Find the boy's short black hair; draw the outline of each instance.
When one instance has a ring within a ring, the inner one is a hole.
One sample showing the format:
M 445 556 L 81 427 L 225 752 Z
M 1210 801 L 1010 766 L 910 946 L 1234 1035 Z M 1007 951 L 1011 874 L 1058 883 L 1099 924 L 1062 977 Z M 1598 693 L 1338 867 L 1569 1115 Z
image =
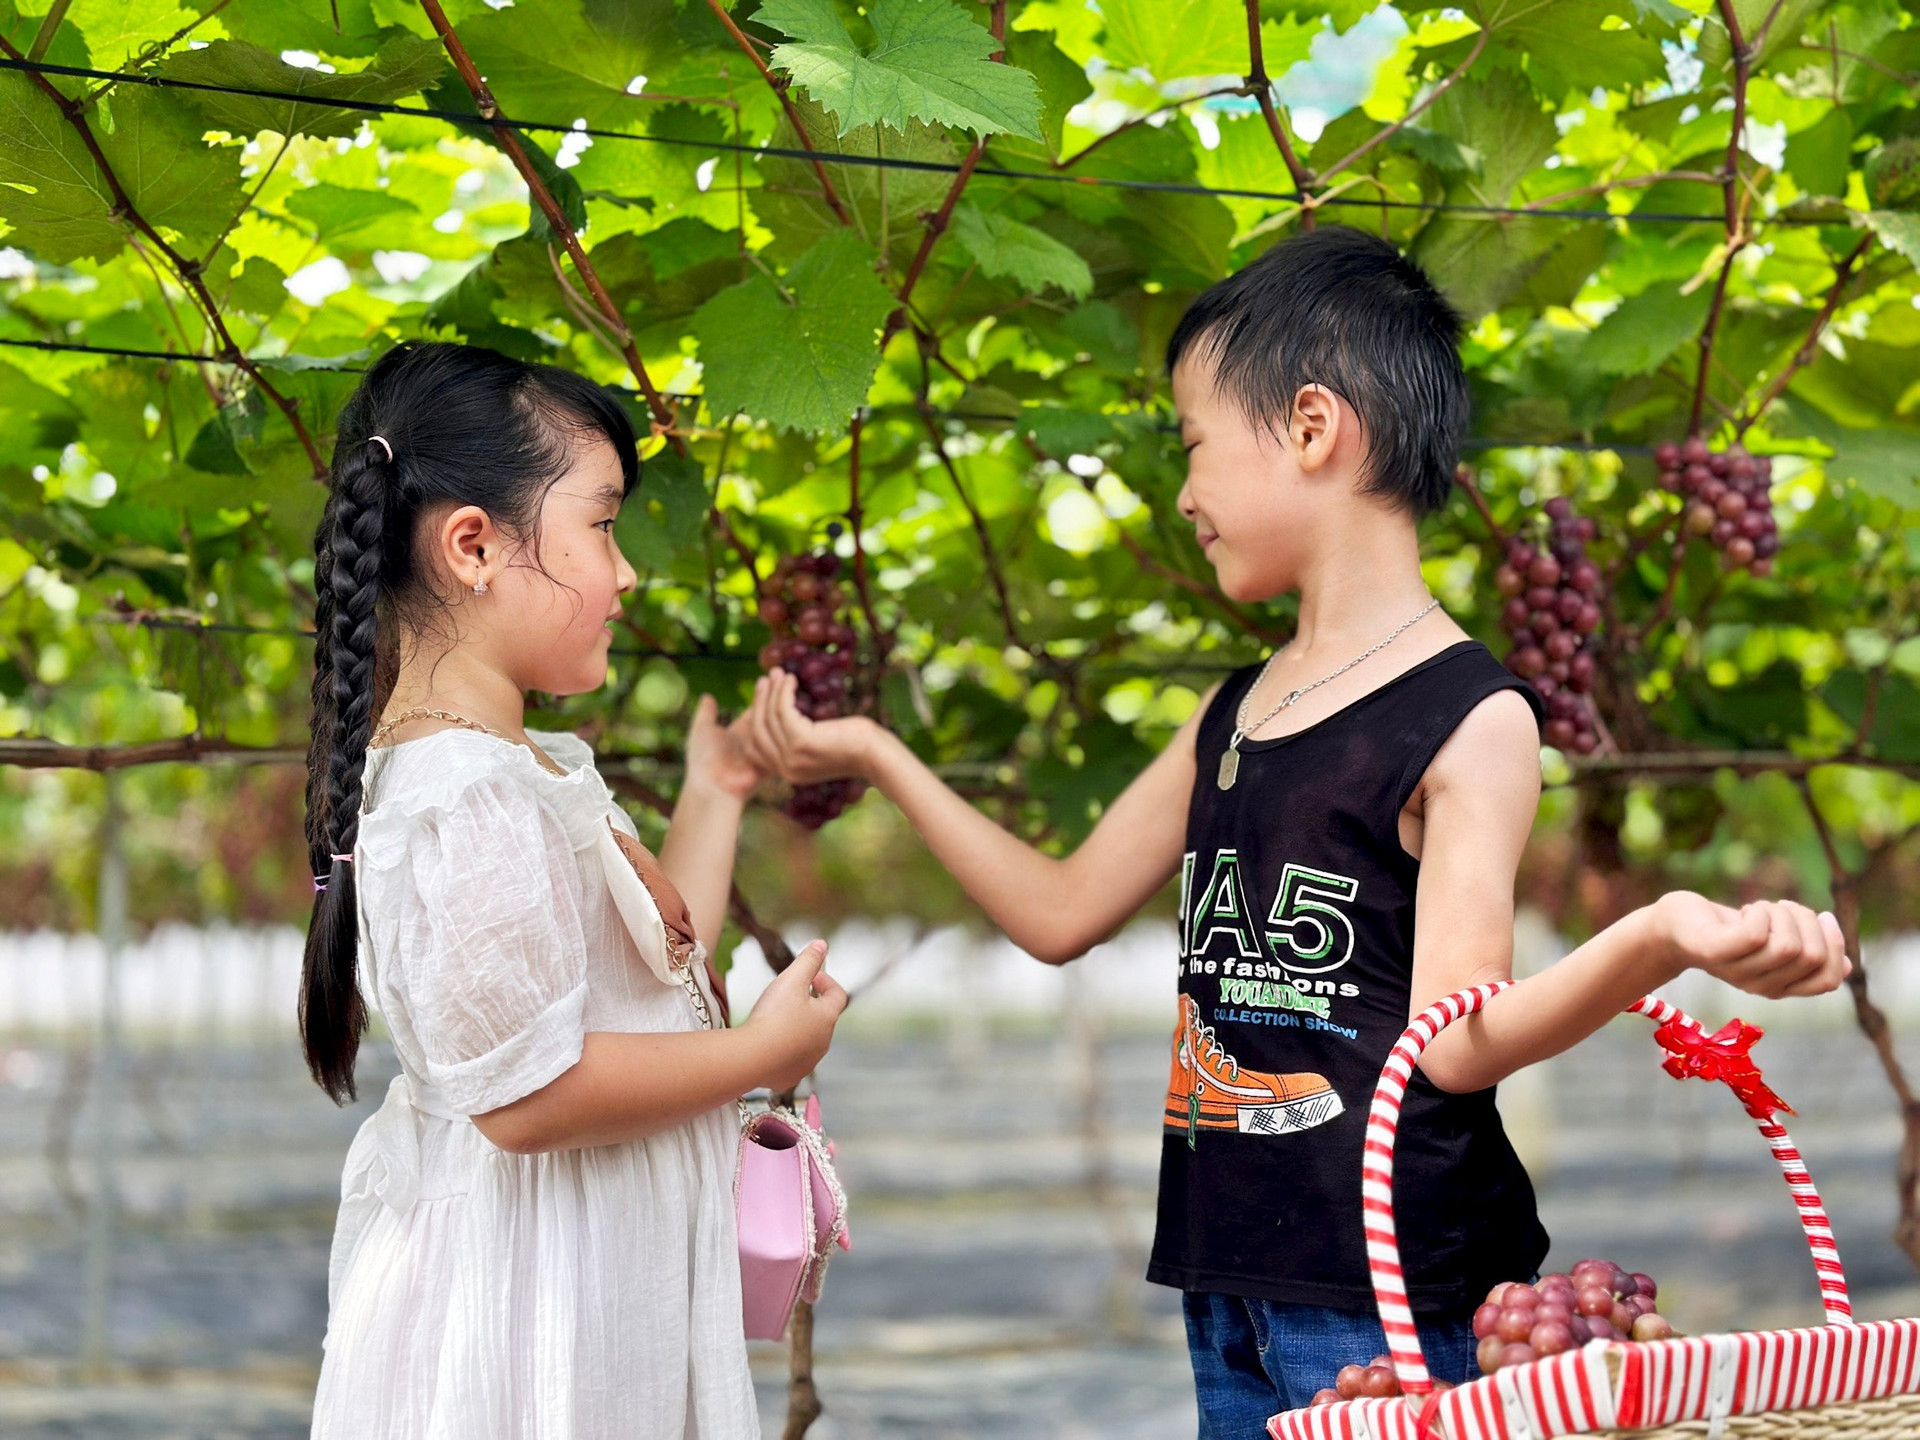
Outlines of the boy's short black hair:
M 1279 434 L 1291 419 L 1294 398 L 1302 386 L 1318 382 L 1346 400 L 1359 417 L 1367 448 L 1362 493 L 1392 498 L 1420 517 L 1446 503 L 1471 405 L 1458 350 L 1462 319 L 1421 270 L 1389 243 L 1351 227 L 1324 225 L 1279 242 L 1236 273 L 1201 293 L 1177 325 L 1166 348 L 1167 371 L 1189 350 L 1212 366 L 1214 387 L 1231 398 L 1251 423 Z

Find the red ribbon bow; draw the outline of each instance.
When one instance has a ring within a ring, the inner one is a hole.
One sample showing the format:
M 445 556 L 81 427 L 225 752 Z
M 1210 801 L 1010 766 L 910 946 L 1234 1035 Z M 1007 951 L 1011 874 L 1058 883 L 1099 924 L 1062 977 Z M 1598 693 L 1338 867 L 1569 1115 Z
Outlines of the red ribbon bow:
M 1770 1120 L 1776 1111 L 1794 1114 L 1792 1107 L 1770 1089 L 1749 1055 L 1753 1045 L 1765 1035 L 1762 1029 L 1735 1018 L 1709 1037 L 1696 1022 L 1670 1021 L 1656 1029 L 1655 1040 L 1668 1053 L 1662 1067 L 1675 1079 L 1698 1078 L 1725 1083 L 1742 1102 L 1749 1114 L 1760 1121 Z

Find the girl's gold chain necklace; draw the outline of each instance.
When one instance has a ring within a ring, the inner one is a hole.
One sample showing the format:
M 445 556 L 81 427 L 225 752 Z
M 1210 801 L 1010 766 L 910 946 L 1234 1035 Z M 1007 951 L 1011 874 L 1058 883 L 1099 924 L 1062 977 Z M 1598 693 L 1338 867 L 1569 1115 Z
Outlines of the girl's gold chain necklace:
M 510 743 L 520 744 L 493 727 L 455 713 L 426 706 L 415 706 L 385 720 L 373 733 L 369 741 L 369 748 L 378 748 L 399 725 L 415 719 L 433 718 L 464 728 L 480 732 Z M 567 772 L 529 742 L 526 746 L 532 752 L 544 768 L 557 775 L 564 776 Z

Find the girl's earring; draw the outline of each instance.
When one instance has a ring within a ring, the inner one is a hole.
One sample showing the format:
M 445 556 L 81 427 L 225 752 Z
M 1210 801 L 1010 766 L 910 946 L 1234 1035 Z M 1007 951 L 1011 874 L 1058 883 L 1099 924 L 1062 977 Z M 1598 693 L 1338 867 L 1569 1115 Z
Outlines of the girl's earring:
M 488 593 L 489 587 L 483 578 L 477 580 L 473 587 L 473 593 L 477 596 L 482 596 Z

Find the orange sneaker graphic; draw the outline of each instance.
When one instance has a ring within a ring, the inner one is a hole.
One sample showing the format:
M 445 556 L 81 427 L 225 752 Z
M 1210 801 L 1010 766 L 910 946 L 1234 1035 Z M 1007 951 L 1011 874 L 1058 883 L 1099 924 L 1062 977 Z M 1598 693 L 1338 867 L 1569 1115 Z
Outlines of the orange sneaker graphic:
M 1180 995 L 1181 1018 L 1173 1039 L 1172 1062 L 1164 1121 L 1166 1127 L 1187 1130 L 1191 1144 L 1198 1129 L 1234 1130 L 1245 1134 L 1284 1135 L 1317 1127 L 1344 1113 L 1344 1104 L 1325 1077 L 1315 1073 L 1275 1074 L 1244 1069 L 1224 1048 L 1212 1027 L 1201 1023 L 1198 1006 L 1190 995 Z

